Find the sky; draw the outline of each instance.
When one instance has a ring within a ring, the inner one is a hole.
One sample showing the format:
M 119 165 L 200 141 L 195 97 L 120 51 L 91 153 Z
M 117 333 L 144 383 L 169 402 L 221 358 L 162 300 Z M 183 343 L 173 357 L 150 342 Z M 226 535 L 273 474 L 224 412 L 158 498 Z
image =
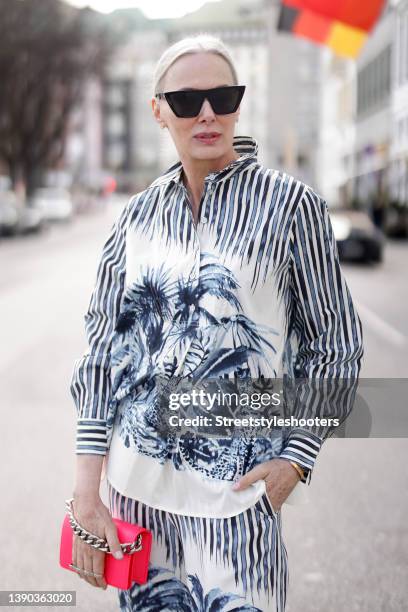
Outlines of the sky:
M 148 18 L 160 18 L 179 17 L 189 12 L 195 11 L 207 1 L 216 1 L 214 0 L 66 0 L 73 5 L 79 7 L 89 6 L 103 13 L 108 13 L 118 8 L 140 8 Z

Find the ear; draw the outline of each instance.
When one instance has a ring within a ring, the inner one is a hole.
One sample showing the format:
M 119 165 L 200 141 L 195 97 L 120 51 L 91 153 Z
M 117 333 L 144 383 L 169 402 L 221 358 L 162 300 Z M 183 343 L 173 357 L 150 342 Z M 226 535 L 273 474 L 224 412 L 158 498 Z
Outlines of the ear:
M 160 124 L 162 124 L 162 122 L 160 110 L 160 105 L 159 101 L 154 95 L 151 99 L 151 105 L 153 114 L 156 121 Z

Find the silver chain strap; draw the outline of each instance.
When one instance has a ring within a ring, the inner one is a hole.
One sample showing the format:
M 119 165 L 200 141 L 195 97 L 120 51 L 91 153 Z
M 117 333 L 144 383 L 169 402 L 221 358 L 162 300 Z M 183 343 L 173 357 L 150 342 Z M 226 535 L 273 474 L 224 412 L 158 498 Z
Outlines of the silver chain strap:
M 74 497 L 65 501 L 69 517 L 69 521 L 75 535 L 79 537 L 83 541 L 96 549 L 100 550 L 100 551 L 112 554 L 109 548 L 107 540 L 101 538 L 89 532 L 84 528 L 79 525 L 74 516 L 72 504 Z M 120 545 L 123 553 L 132 554 L 142 550 L 142 534 L 139 534 L 134 542 L 128 543 L 121 543 Z

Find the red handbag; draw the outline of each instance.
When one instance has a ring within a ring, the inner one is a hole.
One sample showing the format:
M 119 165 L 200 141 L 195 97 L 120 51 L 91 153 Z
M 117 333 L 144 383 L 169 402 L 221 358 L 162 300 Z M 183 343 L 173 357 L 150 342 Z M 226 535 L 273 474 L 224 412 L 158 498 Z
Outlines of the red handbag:
M 129 523 L 117 518 L 111 518 L 116 525 L 119 542 L 122 544 L 123 558 L 118 560 L 110 553 L 106 542 L 87 532 L 77 524 L 73 516 L 72 512 L 68 512 L 65 516 L 62 526 L 60 548 L 60 566 L 71 571 L 76 572 L 72 565 L 72 552 L 74 527 L 88 535 L 100 544 L 97 548 L 105 551 L 104 578 L 107 584 L 122 589 L 129 589 L 133 583 L 144 584 L 147 580 L 149 562 L 152 539 L 152 532 L 138 525 Z M 66 500 L 69 508 L 72 500 Z

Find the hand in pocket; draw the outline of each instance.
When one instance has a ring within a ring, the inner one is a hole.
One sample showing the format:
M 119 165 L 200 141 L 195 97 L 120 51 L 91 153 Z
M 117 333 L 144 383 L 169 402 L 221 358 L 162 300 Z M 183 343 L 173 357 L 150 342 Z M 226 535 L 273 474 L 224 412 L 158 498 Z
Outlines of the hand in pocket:
M 258 465 L 248 472 L 237 481 L 233 486 L 233 490 L 240 491 L 246 489 L 247 487 L 261 479 L 265 480 L 266 492 L 269 501 L 274 511 L 276 512 L 280 511 L 282 505 L 286 499 L 300 480 L 300 477 L 295 468 L 285 459 L 276 458 Z

